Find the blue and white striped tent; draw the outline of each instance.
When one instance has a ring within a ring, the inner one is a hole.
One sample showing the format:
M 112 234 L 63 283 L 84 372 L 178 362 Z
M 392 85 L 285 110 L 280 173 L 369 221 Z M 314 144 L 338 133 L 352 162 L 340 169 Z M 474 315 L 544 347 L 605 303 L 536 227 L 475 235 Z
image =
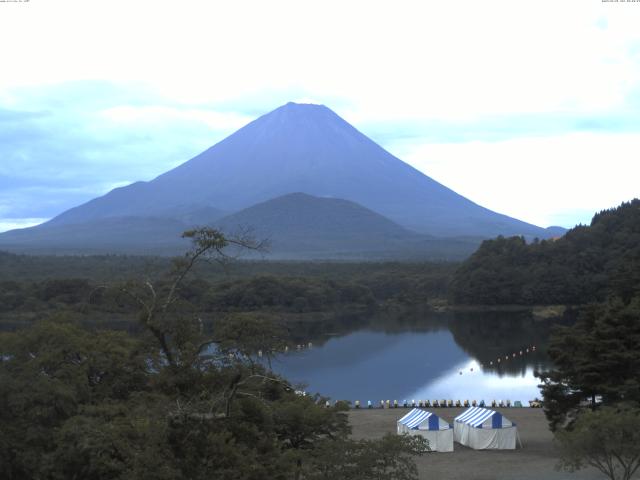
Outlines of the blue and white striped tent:
M 453 451 L 453 430 L 449 424 L 438 416 L 431 412 L 419 409 L 413 409 L 397 421 L 397 430 L 398 434 L 420 435 L 429 441 L 429 447 L 432 451 L 447 452 Z
M 454 435 L 455 441 L 475 449 L 515 449 L 517 435 L 517 429 L 516 425 L 505 417 L 500 412 L 480 407 L 473 407 L 468 409 L 454 419 Z

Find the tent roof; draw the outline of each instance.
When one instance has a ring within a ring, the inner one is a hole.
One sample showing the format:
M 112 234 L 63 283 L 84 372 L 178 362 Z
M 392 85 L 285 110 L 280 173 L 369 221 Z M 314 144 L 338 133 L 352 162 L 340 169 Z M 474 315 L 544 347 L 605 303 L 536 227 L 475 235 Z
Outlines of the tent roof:
M 502 417 L 498 412 L 491 410 L 479 407 L 472 407 L 467 410 L 457 417 L 455 419 L 456 422 L 464 423 L 469 425 L 473 427 L 478 427 L 482 425 L 487 420 L 496 414 Z M 510 424 L 511 422 L 506 421 Z
M 411 429 L 416 428 L 423 422 L 431 417 L 435 419 L 439 420 L 438 416 L 431 412 L 419 409 L 413 409 L 397 421 L 402 424 Z

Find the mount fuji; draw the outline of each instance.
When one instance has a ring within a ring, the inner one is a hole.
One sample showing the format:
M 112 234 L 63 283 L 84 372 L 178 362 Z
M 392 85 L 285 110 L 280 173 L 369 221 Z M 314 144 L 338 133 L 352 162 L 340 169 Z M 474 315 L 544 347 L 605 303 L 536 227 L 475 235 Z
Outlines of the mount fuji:
M 346 202 L 326 202 L 322 208 L 326 231 L 338 236 L 327 242 L 339 250 L 340 228 L 333 228 L 326 208 L 335 208 L 336 218 L 343 218 L 340 209 L 362 207 L 357 211 L 368 218 L 363 237 L 377 234 L 373 225 L 378 224 L 380 236 L 388 232 L 391 225 L 415 239 L 418 234 L 433 238 L 453 237 L 471 239 L 475 245 L 482 239 L 503 235 L 547 238 L 559 234 L 557 229 L 545 229 L 489 210 L 460 195 L 397 158 L 363 134 L 328 108 L 321 105 L 288 103 L 258 118 L 194 158 L 148 182 L 138 182 L 117 189 L 63 213 L 42 225 L 0 234 L 0 248 L 25 251 L 108 251 L 111 237 L 118 246 L 117 251 L 150 251 L 145 246 L 145 238 L 151 247 L 161 243 L 163 251 L 169 251 L 182 245 L 173 236 L 179 228 L 205 224 L 230 226 L 242 210 L 294 193 L 302 193 L 317 199 L 342 200 Z M 271 209 L 287 204 L 287 216 L 294 216 L 300 222 L 313 222 L 313 211 L 306 211 L 318 202 L 299 201 L 299 212 L 292 214 L 296 201 L 269 203 Z M 283 215 L 269 215 L 274 222 L 283 222 Z M 266 229 L 282 231 L 276 223 Z M 350 231 L 350 238 L 356 238 L 355 231 Z M 394 244 L 394 252 L 402 245 Z

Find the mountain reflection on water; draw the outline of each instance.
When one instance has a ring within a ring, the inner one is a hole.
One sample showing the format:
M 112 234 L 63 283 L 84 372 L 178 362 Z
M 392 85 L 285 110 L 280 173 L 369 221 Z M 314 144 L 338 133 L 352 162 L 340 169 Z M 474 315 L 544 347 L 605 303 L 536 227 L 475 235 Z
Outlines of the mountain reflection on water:
M 441 314 L 429 313 L 409 321 L 392 316 L 375 318 L 367 325 L 360 325 L 353 330 L 336 335 L 317 336 L 312 347 L 278 356 L 272 363 L 273 369 L 295 383 L 304 383 L 308 392 L 318 392 L 333 399 L 360 400 L 364 405 L 368 399 L 377 404 L 382 399 L 396 400 L 449 399 L 519 400 L 524 403 L 540 395 L 534 372 L 549 366 L 546 354 L 546 344 L 552 322 L 537 320 L 528 312 L 468 312 Z

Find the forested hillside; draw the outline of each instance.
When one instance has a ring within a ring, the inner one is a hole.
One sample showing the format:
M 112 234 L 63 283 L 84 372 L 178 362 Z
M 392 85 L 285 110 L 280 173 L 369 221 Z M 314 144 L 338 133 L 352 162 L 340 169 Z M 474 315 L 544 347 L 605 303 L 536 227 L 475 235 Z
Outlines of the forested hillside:
M 635 199 L 613 209 L 602 211 L 594 216 L 590 226 L 577 226 L 562 237 L 555 240 L 534 241 L 528 244 L 522 237 L 498 238 L 484 242 L 472 256 L 459 267 L 451 285 L 450 297 L 457 304 L 580 304 L 603 301 L 609 294 L 616 294 L 627 300 L 640 290 L 640 200 Z

